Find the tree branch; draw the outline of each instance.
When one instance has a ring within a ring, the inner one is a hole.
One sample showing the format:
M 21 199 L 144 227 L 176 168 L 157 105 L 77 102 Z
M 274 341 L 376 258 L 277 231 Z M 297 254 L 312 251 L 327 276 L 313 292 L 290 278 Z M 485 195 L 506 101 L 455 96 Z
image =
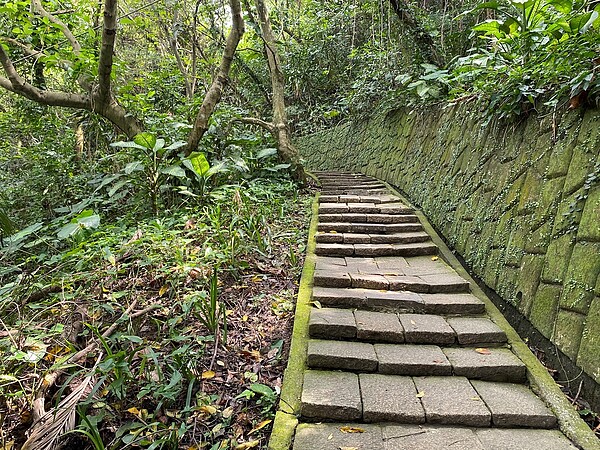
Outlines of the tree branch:
M 240 118 L 236 118 L 235 121 L 237 121 L 248 124 L 255 125 L 259 126 L 265 129 L 271 133 L 276 137 L 277 129 L 275 125 L 271 122 L 267 122 L 261 119 L 250 117 L 244 117 Z
M 111 85 L 111 76 L 113 61 L 114 48 L 116 35 L 117 9 L 117 0 L 105 0 L 104 9 L 104 17 L 102 39 L 98 64 L 98 100 L 105 101 L 110 97 Z
M 28 56 L 35 57 L 33 58 L 38 59 L 45 54 L 43 52 L 32 49 L 31 47 L 15 39 L 7 37 L 1 37 L 0 39 L 19 48 Z
M 55 16 L 44 9 L 42 5 L 40 0 L 32 0 L 32 5 L 37 12 L 43 17 L 47 18 L 51 22 L 57 25 L 61 28 L 61 31 L 65 37 L 71 45 L 75 54 L 79 55 L 81 51 L 81 46 L 76 38 L 64 22 L 63 22 Z
M 17 72 L 8 55 L 0 45 L 0 61 L 8 78 L 0 77 L 0 85 L 10 91 L 42 104 L 50 106 L 59 106 L 82 109 L 91 110 L 91 105 L 88 96 L 84 95 L 59 91 L 40 90 L 23 79 Z
M 208 121 L 217 104 L 221 98 L 223 90 L 228 80 L 232 62 L 239 42 L 244 32 L 244 21 L 242 17 L 241 10 L 240 0 L 229 0 L 232 19 L 232 28 L 227 38 L 220 65 L 211 85 L 206 94 L 194 123 L 194 127 L 190 133 L 186 150 L 187 155 L 196 150 L 201 139 L 208 128 Z

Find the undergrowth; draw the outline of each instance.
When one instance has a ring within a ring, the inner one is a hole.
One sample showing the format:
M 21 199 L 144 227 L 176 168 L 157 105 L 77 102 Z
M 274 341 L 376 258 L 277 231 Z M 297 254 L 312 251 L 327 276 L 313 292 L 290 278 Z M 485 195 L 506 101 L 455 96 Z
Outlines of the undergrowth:
M 75 429 L 63 437 L 61 424 L 41 429 L 62 440 L 66 448 L 93 449 L 141 448 L 154 449 L 200 448 L 217 449 L 264 447 L 278 398 L 289 335 L 293 305 L 304 252 L 308 193 L 299 193 L 297 186 L 282 175 L 269 179 L 257 178 L 213 189 L 207 200 L 156 211 L 154 215 L 125 215 L 115 219 L 99 221 L 101 213 L 82 211 L 66 224 L 29 226 L 19 239 L 8 240 L 0 255 L 3 270 L 0 279 L 0 347 L 5 356 L 0 362 L 0 410 L 2 418 L 0 444 L 4 449 L 23 446 L 26 430 L 39 430 L 38 415 L 70 408 L 76 418 Z M 76 394 L 76 402 L 63 404 L 70 394 Z

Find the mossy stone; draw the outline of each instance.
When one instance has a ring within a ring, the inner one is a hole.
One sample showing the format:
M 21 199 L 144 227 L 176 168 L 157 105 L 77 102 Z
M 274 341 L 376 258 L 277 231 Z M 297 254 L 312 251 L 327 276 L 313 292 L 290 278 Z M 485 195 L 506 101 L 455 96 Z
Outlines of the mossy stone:
M 573 234 L 566 234 L 550 242 L 546 256 L 545 265 L 542 274 L 542 280 L 551 283 L 558 283 L 562 284 L 565 274 L 567 270 L 570 257 L 575 243 L 575 239 Z
M 535 224 L 540 223 L 554 216 L 561 200 L 564 182 L 564 177 L 558 177 L 560 178 L 549 179 L 544 181 L 537 200 L 538 204 L 535 213 L 534 218 Z
M 527 255 L 523 257 L 518 279 L 518 291 L 521 292 L 521 299 L 518 308 L 525 316 L 528 316 L 535 297 L 536 292 L 540 282 L 541 273 L 543 268 L 545 259 L 543 255 Z
M 579 240 L 583 240 L 600 241 L 600 186 L 596 186 L 589 191 L 587 199 L 584 206 L 580 222 L 577 236 Z
M 575 312 L 563 310 L 560 310 L 557 317 L 556 324 L 553 337 L 553 341 L 564 354 L 574 361 L 576 360 L 579 349 L 585 321 L 585 316 Z
M 569 135 L 563 140 L 558 142 L 553 149 L 547 170 L 546 175 L 549 178 L 553 178 L 566 175 L 569 169 L 573 150 L 576 145 L 576 136 Z
M 487 263 L 485 267 L 484 280 L 486 285 L 494 290 L 496 288 L 498 277 L 504 262 L 503 260 L 504 254 L 504 249 L 492 249 L 488 258 Z
M 534 301 L 533 301 L 529 315 L 529 319 L 535 328 L 539 330 L 548 340 L 552 337 L 554 326 L 558 311 L 558 307 L 562 286 L 558 285 L 547 284 L 541 283 L 537 288 Z
M 555 217 L 553 229 L 553 235 L 556 236 L 577 230 L 579 224 L 584 203 L 583 197 L 585 196 L 585 190 L 582 188 L 575 192 L 562 198 L 562 200 L 559 204 Z
M 600 352 L 600 297 L 596 297 L 593 301 L 590 309 L 590 313 L 587 315 L 582 334 L 581 343 L 577 358 L 577 364 L 591 377 L 598 383 L 600 383 L 600 360 L 599 356 Z
M 519 302 L 519 297 L 517 294 L 517 283 L 519 275 L 519 269 L 511 267 L 505 265 L 499 272 L 497 284 L 495 290 L 506 300 L 516 306 Z
M 580 242 L 575 245 L 570 259 L 560 303 L 561 307 L 573 311 L 583 314 L 587 313 L 593 296 L 593 291 L 600 273 L 600 243 L 596 243 Z
M 552 222 L 546 222 L 539 226 L 533 230 L 526 236 L 525 245 L 525 250 L 527 253 L 538 254 L 545 254 L 548 248 L 549 243 L 552 235 Z
M 522 215 L 531 213 L 536 210 L 539 203 L 538 202 L 542 188 L 542 178 L 536 171 L 531 169 L 527 173 L 520 191 L 520 195 L 517 210 L 517 214 Z
M 572 193 L 583 186 L 588 175 L 593 169 L 593 167 L 597 154 L 588 150 L 585 146 L 579 145 L 573 149 L 573 153 L 565 181 L 564 190 L 566 194 Z

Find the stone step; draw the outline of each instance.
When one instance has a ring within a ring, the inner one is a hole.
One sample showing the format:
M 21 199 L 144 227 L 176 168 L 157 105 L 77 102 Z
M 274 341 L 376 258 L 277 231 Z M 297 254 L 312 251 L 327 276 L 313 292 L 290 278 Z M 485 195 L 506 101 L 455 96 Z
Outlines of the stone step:
M 382 196 L 387 193 L 387 189 L 345 189 L 347 190 L 331 189 L 332 190 L 323 189 L 321 192 L 325 195 L 348 195 L 371 196 Z
M 393 422 L 403 424 L 416 424 L 457 425 L 469 427 L 511 427 L 554 428 L 557 423 L 556 419 L 540 399 L 524 385 L 505 383 L 471 381 L 465 377 L 455 376 L 434 376 L 420 377 L 311 370 L 305 372 L 301 403 L 301 413 L 304 418 L 316 421 L 329 419 L 333 420 L 371 422 Z
M 412 208 L 408 207 L 401 203 L 389 203 L 385 204 L 364 202 L 335 202 L 325 203 L 321 202 L 318 211 L 319 215 L 328 214 L 378 214 L 401 215 L 406 215 L 411 214 L 415 211 Z
M 382 234 L 341 233 L 332 233 L 318 232 L 315 236 L 317 243 L 321 243 L 370 244 L 403 244 L 427 242 L 431 240 L 429 235 L 425 232 L 412 232 L 404 233 Z
M 334 308 L 312 308 L 309 323 L 309 335 L 314 338 L 335 340 L 340 339 L 353 339 L 370 342 L 409 343 L 419 343 L 445 345 L 486 346 L 496 346 L 506 343 L 507 339 L 505 333 L 489 319 L 484 317 L 455 317 L 445 318 L 439 315 L 421 314 L 401 314 Z
M 326 243 L 317 243 L 315 250 L 316 255 L 321 256 L 365 256 L 369 257 L 378 256 L 399 256 L 403 257 L 410 256 L 437 255 L 438 251 L 437 246 L 431 242 L 413 242 L 415 243 L 381 244 L 377 243 L 359 244 L 354 244 L 336 243 L 332 244 Z
M 343 223 L 347 222 L 352 223 L 363 223 L 386 224 L 418 223 L 419 221 L 417 216 L 409 214 L 400 214 L 358 213 L 345 213 L 325 214 L 319 213 L 319 222 L 326 223 Z
M 349 272 L 347 268 L 342 267 L 338 270 L 326 269 L 319 269 L 315 270 L 313 280 L 314 286 L 321 287 L 348 288 L 357 288 L 370 289 L 382 291 L 407 291 L 419 293 L 428 293 L 432 294 L 441 293 L 469 293 L 469 283 L 456 274 L 438 274 L 418 276 L 407 276 L 385 275 L 364 274 L 356 272 Z
M 385 205 L 388 204 L 396 204 L 400 202 L 400 198 L 390 193 L 386 193 L 382 195 L 351 195 L 343 194 L 331 195 L 323 194 L 319 196 L 319 203 L 369 203 Z
M 420 424 L 368 424 L 347 422 L 335 423 L 301 424 L 297 427 L 293 450 L 330 450 L 349 449 L 372 450 L 536 450 L 577 450 L 559 430 L 511 428 L 469 428 L 457 426 L 443 426 Z M 360 432 L 347 432 L 354 429 Z
M 408 223 L 389 224 L 365 223 L 333 222 L 324 222 L 320 221 L 318 224 L 318 231 L 327 232 L 350 233 L 386 234 L 421 231 L 423 230 L 422 224 L 418 222 Z
M 507 348 L 442 348 L 436 345 L 422 344 L 373 344 L 362 342 L 311 339 L 308 344 L 307 361 L 308 367 L 315 369 L 342 370 L 357 372 L 374 372 L 386 374 L 418 376 L 464 376 L 474 380 L 496 381 L 516 383 L 524 383 L 526 379 L 526 369 L 522 362 Z
M 470 315 L 483 314 L 485 310 L 485 304 L 472 294 L 428 294 L 403 291 L 385 291 L 357 288 L 338 288 L 317 287 L 313 289 L 312 299 L 324 306 L 343 308 L 358 308 L 368 310 L 389 310 L 399 312 L 410 312 L 451 315 Z

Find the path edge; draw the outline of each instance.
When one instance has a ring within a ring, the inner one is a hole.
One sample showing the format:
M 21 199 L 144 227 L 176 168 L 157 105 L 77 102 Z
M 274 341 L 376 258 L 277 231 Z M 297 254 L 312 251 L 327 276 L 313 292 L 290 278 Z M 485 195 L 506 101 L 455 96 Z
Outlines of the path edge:
M 600 450 L 600 441 L 575 410 L 546 369 L 528 347 L 496 306 L 462 265 L 431 224 L 421 209 L 416 207 L 404 194 L 398 191 L 395 187 L 384 181 L 385 185 L 404 202 L 414 210 L 425 230 L 431 237 L 432 241 L 438 246 L 439 254 L 456 272 L 470 283 L 473 294 L 485 303 L 486 310 L 491 320 L 505 332 L 513 353 L 527 366 L 527 376 L 532 390 L 541 398 L 557 417 L 560 430 L 578 446 L 585 450 Z
M 318 221 L 319 192 L 317 192 L 311 206 L 312 215 L 308 232 L 306 255 L 300 280 L 294 317 L 294 321 L 287 367 L 284 372 L 283 381 L 280 399 L 268 445 L 268 450 L 288 450 L 291 446 L 300 413 L 302 388 L 303 384 L 303 374 L 307 367 L 306 360 L 308 341 L 308 331 L 316 256 L 315 252 Z

